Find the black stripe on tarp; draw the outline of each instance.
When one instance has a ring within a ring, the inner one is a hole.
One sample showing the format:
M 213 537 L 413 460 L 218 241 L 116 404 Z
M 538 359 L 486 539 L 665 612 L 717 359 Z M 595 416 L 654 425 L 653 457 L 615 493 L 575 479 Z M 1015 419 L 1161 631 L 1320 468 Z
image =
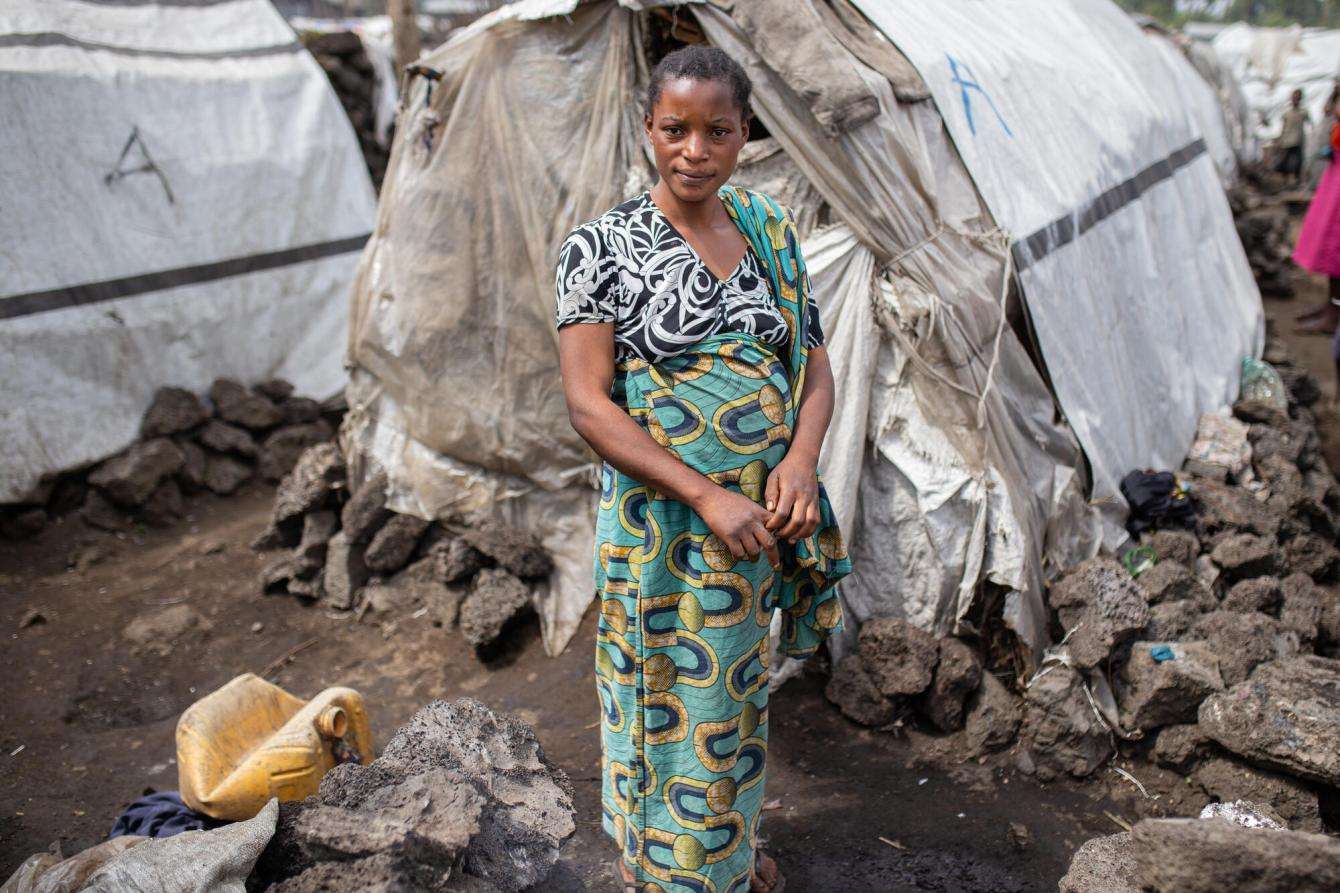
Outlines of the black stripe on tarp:
M 1178 171 L 1208 151 L 1205 139 L 1198 139 L 1149 166 L 1127 180 L 1107 190 L 1076 213 L 1071 213 L 1057 219 L 1014 245 L 1013 257 L 1016 270 L 1021 271 L 1038 262 L 1051 253 L 1075 240 L 1101 222 L 1139 199 L 1155 185 L 1169 179 Z
M 0 319 L 8 319 L 139 295 L 161 290 L 213 281 L 229 277 L 268 270 L 360 250 L 370 237 L 371 232 L 359 236 L 203 264 L 0 298 Z
M 219 59 L 260 57 L 295 53 L 306 49 L 297 39 L 283 44 L 215 51 L 179 51 L 146 49 L 87 41 L 57 32 L 32 32 L 0 35 L 0 48 L 23 47 L 35 48 L 57 46 L 68 46 L 93 51 L 103 51 L 127 56 L 157 58 L 186 59 Z

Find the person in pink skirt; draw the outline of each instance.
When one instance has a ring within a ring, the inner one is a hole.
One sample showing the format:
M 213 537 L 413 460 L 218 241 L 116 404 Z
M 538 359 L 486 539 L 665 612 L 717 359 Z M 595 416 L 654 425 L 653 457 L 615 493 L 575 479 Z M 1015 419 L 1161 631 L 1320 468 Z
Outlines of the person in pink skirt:
M 1340 399 L 1340 320 L 1340 105 L 1333 112 L 1329 162 L 1307 211 L 1293 255 L 1294 262 L 1306 270 L 1329 277 L 1329 302 L 1306 316 L 1307 321 L 1300 331 L 1335 335 L 1331 354 L 1337 366 L 1337 398 Z

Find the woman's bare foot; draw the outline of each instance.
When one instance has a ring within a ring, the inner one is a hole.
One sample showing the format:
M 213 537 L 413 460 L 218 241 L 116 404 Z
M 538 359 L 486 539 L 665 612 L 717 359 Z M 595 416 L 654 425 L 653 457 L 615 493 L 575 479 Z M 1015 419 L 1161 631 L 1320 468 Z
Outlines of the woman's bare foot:
M 776 887 L 781 876 L 780 872 L 774 860 L 761 850 L 756 853 L 754 873 L 751 878 L 750 893 L 769 893 Z
M 616 860 L 616 865 L 623 884 L 623 890 L 625 891 L 638 889 L 636 879 L 633 873 L 621 857 Z
M 1335 332 L 1340 321 L 1340 307 L 1328 303 L 1317 316 L 1313 317 L 1310 322 L 1297 326 L 1295 331 L 1302 334 L 1324 334 L 1329 335 Z

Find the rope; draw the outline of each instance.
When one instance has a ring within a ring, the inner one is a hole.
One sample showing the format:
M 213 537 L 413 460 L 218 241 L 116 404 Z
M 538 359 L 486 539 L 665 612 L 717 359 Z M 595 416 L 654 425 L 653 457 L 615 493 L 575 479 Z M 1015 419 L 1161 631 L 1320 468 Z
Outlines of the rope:
M 1012 249 L 1012 240 L 1007 232 L 1000 228 L 980 233 L 963 230 L 941 221 L 935 230 L 881 265 L 881 274 L 887 276 L 906 259 L 936 241 L 946 233 L 951 232 L 983 248 L 1001 261 L 1002 269 L 998 300 L 998 322 L 984 384 L 980 392 L 959 384 L 934 368 L 923 358 L 917 348 L 896 324 L 889 326 L 892 335 L 909 359 L 924 375 L 976 401 L 976 424 L 978 429 L 984 428 L 986 423 L 986 403 L 995 383 L 995 377 L 999 364 L 1002 339 L 1007 322 L 1006 311 L 1010 282 L 1015 272 Z M 928 292 L 933 301 L 930 314 L 932 329 L 939 327 L 939 315 L 942 308 L 952 309 L 935 294 Z

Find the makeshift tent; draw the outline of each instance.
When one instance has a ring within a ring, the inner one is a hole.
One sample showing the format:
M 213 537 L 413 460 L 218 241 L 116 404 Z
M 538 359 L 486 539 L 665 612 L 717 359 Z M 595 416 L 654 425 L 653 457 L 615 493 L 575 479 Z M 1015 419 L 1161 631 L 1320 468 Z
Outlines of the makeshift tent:
M 1236 78 L 1207 43 L 1197 43 L 1184 35 L 1171 32 L 1155 21 L 1137 17 L 1145 32 L 1168 58 L 1168 70 L 1175 76 L 1171 85 L 1180 93 L 1180 104 L 1197 117 L 1197 126 L 1205 134 L 1208 150 L 1218 169 L 1224 186 L 1229 189 L 1237 182 L 1239 162 L 1255 161 L 1258 153 L 1254 134 L 1250 134 L 1250 113 Z
M 652 47 L 669 35 L 718 44 L 747 67 L 755 83 L 754 109 L 771 137 L 746 148 L 736 179 L 799 209 L 804 246 L 838 380 L 838 406 L 821 464 L 858 568 L 843 589 L 851 635 L 871 615 L 898 615 L 941 634 L 1005 622 L 1034 657 L 1048 643 L 1044 582 L 1049 572 L 1123 540 L 1118 480 L 1135 466 L 1180 466 L 1201 413 L 1234 400 L 1241 356 L 1258 352 L 1263 335 L 1260 302 L 1207 146 L 1206 122 L 1186 107 L 1165 54 L 1108 0 L 919 3 L 912 0 L 819 0 L 681 5 L 668 12 L 647 1 L 526 0 L 486 16 L 426 57 L 406 92 L 375 231 L 360 264 L 350 328 L 350 412 L 344 433 L 354 478 L 385 469 L 393 508 L 429 517 L 488 513 L 536 531 L 556 556 L 559 571 L 539 602 L 546 644 L 554 652 L 568 642 L 590 599 L 594 458 L 568 426 L 557 365 L 553 284 L 557 247 L 568 230 L 654 182 L 639 118 Z
M 1302 28 L 1261 28 L 1238 22 L 1220 31 L 1213 39 L 1213 48 L 1240 82 L 1253 116 L 1253 132 L 1262 144 L 1278 138 L 1281 131 L 1282 115 L 1295 88 L 1304 91 L 1304 107 L 1308 110 L 1313 126 L 1309 135 L 1309 154 L 1314 155 L 1326 142 L 1331 126 L 1324 107 L 1340 77 L 1340 31 Z
M 102 459 L 132 442 L 155 389 L 168 384 L 202 391 L 219 375 L 252 382 L 280 375 L 304 393 L 323 397 L 338 393 L 345 380 L 338 345 L 347 325 L 347 289 L 375 213 L 375 197 L 350 126 L 324 75 L 268 0 L 94 3 L 81 0 L 0 0 L 0 179 L 7 185 L 0 234 L 0 379 L 6 384 L 0 402 L 0 503 L 20 499 L 43 475 Z

